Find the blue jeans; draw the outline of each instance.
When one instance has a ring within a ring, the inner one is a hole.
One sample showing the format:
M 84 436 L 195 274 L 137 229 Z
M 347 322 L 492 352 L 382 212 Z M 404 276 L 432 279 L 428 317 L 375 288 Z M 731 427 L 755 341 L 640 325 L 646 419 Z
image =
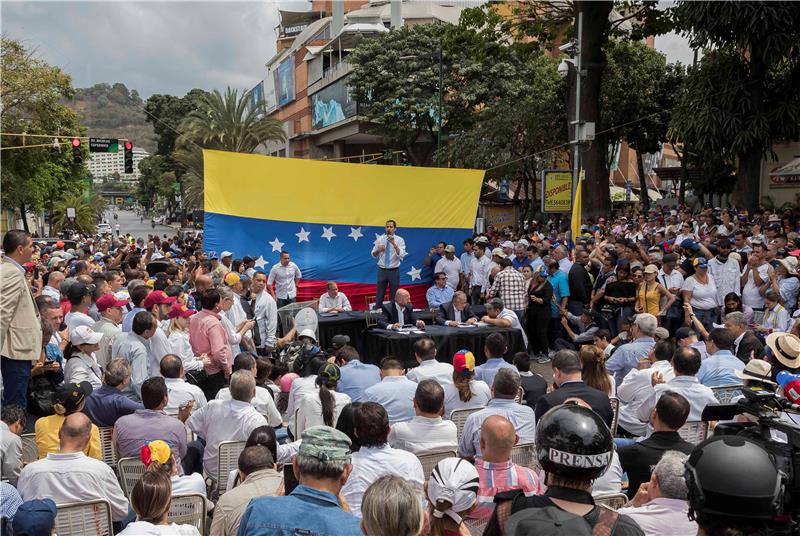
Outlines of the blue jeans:
M 2 373 L 3 383 L 2 406 L 17 405 L 25 409 L 27 406 L 27 393 L 31 372 L 32 362 L 29 360 L 17 360 L 2 356 L 0 359 L 0 369 Z
M 713 328 L 713 324 L 719 322 L 719 308 L 706 310 L 694 309 L 693 308 L 693 312 L 698 320 L 699 320 L 706 330 L 710 332 Z

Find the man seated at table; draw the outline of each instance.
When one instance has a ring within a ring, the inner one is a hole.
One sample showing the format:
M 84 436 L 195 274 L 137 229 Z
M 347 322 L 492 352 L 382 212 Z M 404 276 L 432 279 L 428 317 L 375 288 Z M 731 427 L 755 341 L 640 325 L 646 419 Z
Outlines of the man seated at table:
M 447 285 L 448 275 L 443 272 L 438 272 L 434 274 L 434 285 L 429 288 L 426 293 L 426 298 L 430 308 L 435 308 L 445 303 L 452 301 L 454 293 L 454 289 Z
M 408 291 L 404 289 L 400 289 L 396 292 L 394 302 L 381 304 L 381 316 L 378 320 L 378 327 L 381 329 L 399 330 L 403 325 L 410 324 L 415 324 L 419 328 L 424 328 L 425 323 L 421 320 L 415 320 L 413 310 L 410 301 L 410 295 Z
M 418 383 L 423 380 L 429 378 L 434 379 L 442 386 L 453 383 L 453 366 L 448 363 L 436 361 L 437 349 L 436 344 L 431 338 L 425 337 L 417 340 L 413 346 L 415 357 L 419 365 L 408 371 L 406 375 L 408 379 Z
M 477 322 L 477 317 L 471 310 L 464 292 L 458 291 L 453 294 L 452 301 L 440 305 L 436 315 L 435 322 L 440 325 L 453 326 L 457 326 L 462 323 L 473 324 Z
M 482 317 L 481 321 L 492 326 L 504 328 L 510 328 L 519 330 L 523 339 L 526 350 L 528 343 L 527 335 L 520 322 L 519 318 L 515 312 L 509 309 L 506 309 L 503 300 L 499 298 L 494 298 L 486 303 L 486 315 Z
M 326 285 L 327 292 L 319 298 L 318 312 L 323 313 L 330 313 L 337 312 L 352 311 L 352 308 L 348 298 L 345 294 L 338 291 L 338 284 L 334 281 L 329 281 Z

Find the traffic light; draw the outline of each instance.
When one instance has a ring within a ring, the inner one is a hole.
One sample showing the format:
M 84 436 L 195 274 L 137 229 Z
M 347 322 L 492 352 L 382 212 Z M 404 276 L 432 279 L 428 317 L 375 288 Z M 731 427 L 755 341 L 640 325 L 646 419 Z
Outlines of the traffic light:
M 72 138 L 72 142 L 73 162 L 75 164 L 82 164 L 82 157 L 81 142 L 80 138 Z
M 133 143 L 130 141 L 126 141 L 124 145 L 124 174 L 130 174 L 134 173 L 133 164 Z

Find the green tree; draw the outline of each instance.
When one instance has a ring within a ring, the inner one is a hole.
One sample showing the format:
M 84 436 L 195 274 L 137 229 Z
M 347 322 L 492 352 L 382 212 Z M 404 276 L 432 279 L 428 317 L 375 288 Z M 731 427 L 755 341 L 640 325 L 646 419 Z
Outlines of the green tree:
M 182 97 L 163 94 L 155 94 L 148 98 L 145 103 L 144 110 L 147 122 L 151 123 L 157 138 L 157 148 L 156 153 L 169 159 L 175 148 L 175 142 L 177 138 L 179 125 L 188 114 L 199 107 L 202 100 L 209 94 L 205 91 L 200 89 L 193 89 Z
M 624 140 L 636 151 L 637 167 L 640 183 L 640 199 L 645 210 L 649 210 L 650 204 L 643 163 L 644 154 L 657 152 L 668 139 L 667 135 L 672 111 L 680 95 L 679 90 L 683 81 L 684 71 L 683 66 L 667 63 L 664 55 L 640 42 L 611 40 L 606 44 L 605 51 L 608 61 L 601 89 L 601 120 L 604 125 L 621 125 L 607 134 L 610 140 Z
M 649 0 L 628 0 L 616 3 L 610 0 L 578 0 L 554 2 L 547 0 L 531 0 L 517 3 L 512 9 L 513 14 L 507 21 L 515 35 L 530 37 L 540 46 L 550 48 L 565 42 L 572 36 L 579 37 L 584 71 L 581 86 L 581 119 L 586 122 L 594 122 L 597 134 L 595 139 L 582 153 L 582 167 L 586 174 L 586 182 L 583 194 L 583 210 L 586 215 L 596 216 L 610 212 L 609 181 L 607 154 L 609 138 L 604 131 L 613 126 L 603 123 L 601 90 L 607 61 L 605 46 L 610 38 L 638 40 L 647 35 L 662 33 L 669 28 L 668 12 L 657 9 L 657 2 Z M 573 69 L 569 76 L 569 105 L 570 121 L 574 119 L 574 100 L 576 77 Z M 577 22 L 580 15 L 582 19 L 582 33 L 578 36 Z
M 0 172 L 3 206 L 19 210 L 26 230 L 27 226 L 26 213 L 52 208 L 53 201 L 68 193 L 80 191 L 82 180 L 87 176 L 85 168 L 79 164 L 73 164 L 71 150 L 65 143 L 70 137 L 84 135 L 75 113 L 60 102 L 74 95 L 70 77 L 57 68 L 44 62 L 18 41 L 2 37 L 0 65 L 3 75 L 0 81 L 0 98 L 3 103 L 1 123 L 3 132 L 48 135 L 60 132 L 64 137 L 59 139 L 58 150 L 48 147 L 17 149 L 8 148 L 26 145 L 35 145 L 55 141 L 50 138 L 32 138 L 25 136 L 3 136 L 2 166 Z
M 281 123 L 274 118 L 262 116 L 263 102 L 252 106 L 249 92 L 240 92 L 235 89 L 227 88 L 224 94 L 216 90 L 200 98 L 197 109 L 189 113 L 179 126 L 179 135 L 175 142 L 175 148 L 171 157 L 187 171 L 182 179 L 192 193 L 189 197 L 192 201 L 202 200 L 202 183 L 203 179 L 202 158 L 202 149 L 206 148 L 233 152 L 252 153 L 260 146 L 271 141 L 285 141 L 286 136 Z M 184 205 L 188 208 L 199 208 L 203 205 L 189 205 L 187 201 Z
M 689 74 L 685 97 L 676 108 L 672 125 L 676 136 L 690 143 L 690 148 L 704 154 L 729 152 L 737 157 L 737 186 L 734 191 L 734 202 L 738 207 L 753 210 L 758 206 L 762 158 L 769 155 L 774 141 L 800 138 L 800 54 L 797 47 L 800 42 L 800 2 L 698 2 L 682 1 L 673 9 L 678 27 L 687 35 L 693 47 L 709 47 L 698 69 Z
M 104 198 L 90 187 L 77 194 L 70 194 L 62 198 L 54 204 L 51 221 L 52 230 L 57 233 L 64 229 L 73 229 L 87 234 L 95 231 L 98 221 L 106 210 L 107 204 Z M 68 208 L 75 208 L 75 218 L 71 220 L 68 216 Z

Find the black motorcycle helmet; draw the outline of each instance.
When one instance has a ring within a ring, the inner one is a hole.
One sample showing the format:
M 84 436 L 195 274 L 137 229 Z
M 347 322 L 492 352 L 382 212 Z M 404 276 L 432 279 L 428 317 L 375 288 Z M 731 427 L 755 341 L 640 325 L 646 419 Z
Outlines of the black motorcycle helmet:
M 604 474 L 611 462 L 613 453 L 613 440 L 609 428 L 600 416 L 591 409 L 572 403 L 567 403 L 552 408 L 539 419 L 536 428 L 535 446 L 538 462 L 545 471 L 566 479 L 584 481 L 593 480 Z
M 731 518 L 762 519 L 769 520 L 781 513 L 784 489 L 784 476 L 776 467 L 771 455 L 757 443 L 748 438 L 736 435 L 724 435 L 711 438 L 700 443 L 692 452 L 686 463 L 685 476 L 692 520 L 702 516 L 719 516 Z

